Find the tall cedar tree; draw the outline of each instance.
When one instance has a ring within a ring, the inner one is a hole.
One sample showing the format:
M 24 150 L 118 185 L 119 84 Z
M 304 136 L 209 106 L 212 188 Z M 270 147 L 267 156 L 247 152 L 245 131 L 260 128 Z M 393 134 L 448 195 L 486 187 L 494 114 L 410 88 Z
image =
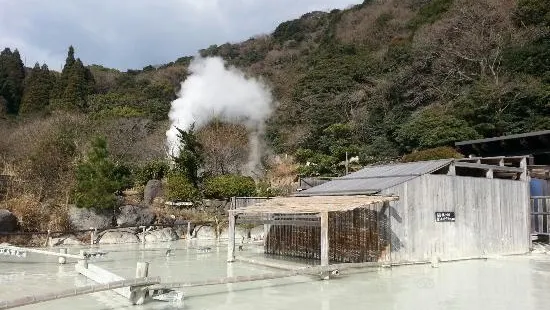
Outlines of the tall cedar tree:
M 0 102 L 4 102 L 6 111 L 11 114 L 17 114 L 20 106 L 23 93 L 25 74 L 24 65 L 17 49 L 12 52 L 8 47 L 0 53 L 0 97 L 4 97 Z
M 63 102 L 63 107 L 70 110 L 75 109 L 85 110 L 86 106 L 86 102 L 87 96 L 93 93 L 95 84 L 94 78 L 90 70 L 86 67 L 85 67 L 80 59 L 74 57 L 74 49 L 71 45 L 68 51 L 68 55 L 59 80 L 57 84 L 55 97 Z
M 54 84 L 54 77 L 45 64 L 41 67 L 36 63 L 25 83 L 25 90 L 24 92 L 20 110 L 20 114 L 29 114 L 41 111 L 48 105 L 50 98 L 52 88 Z

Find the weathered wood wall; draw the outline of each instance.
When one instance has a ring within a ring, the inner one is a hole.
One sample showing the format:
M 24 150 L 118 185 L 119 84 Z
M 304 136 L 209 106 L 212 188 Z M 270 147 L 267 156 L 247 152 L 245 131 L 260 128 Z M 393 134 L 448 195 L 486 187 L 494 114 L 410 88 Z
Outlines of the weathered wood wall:
M 530 244 L 529 221 L 529 182 L 521 181 L 440 175 L 424 175 L 405 183 L 385 190 L 381 193 L 398 195 L 400 199 L 392 203 L 391 213 L 392 245 L 391 261 L 397 262 L 430 260 L 435 257 L 442 259 L 456 259 L 498 254 L 519 254 L 528 252 Z M 439 211 L 455 211 L 456 222 L 435 222 L 435 213 Z

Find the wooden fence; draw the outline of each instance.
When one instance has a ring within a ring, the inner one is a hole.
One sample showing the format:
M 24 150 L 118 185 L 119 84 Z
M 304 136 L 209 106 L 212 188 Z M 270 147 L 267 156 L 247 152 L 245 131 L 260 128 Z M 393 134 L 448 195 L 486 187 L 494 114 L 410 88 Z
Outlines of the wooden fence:
M 532 196 L 531 199 L 531 235 L 550 235 L 550 196 Z

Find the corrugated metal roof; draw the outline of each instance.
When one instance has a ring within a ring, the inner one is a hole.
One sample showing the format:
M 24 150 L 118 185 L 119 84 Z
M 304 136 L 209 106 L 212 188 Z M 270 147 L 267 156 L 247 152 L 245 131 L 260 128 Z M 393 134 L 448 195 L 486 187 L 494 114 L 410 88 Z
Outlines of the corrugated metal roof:
M 386 189 L 408 181 L 422 175 L 430 173 L 450 164 L 454 160 L 450 159 L 439 160 L 396 164 L 376 166 L 368 167 L 356 172 L 301 192 L 296 196 L 325 195 L 340 195 L 363 194 L 374 194 Z

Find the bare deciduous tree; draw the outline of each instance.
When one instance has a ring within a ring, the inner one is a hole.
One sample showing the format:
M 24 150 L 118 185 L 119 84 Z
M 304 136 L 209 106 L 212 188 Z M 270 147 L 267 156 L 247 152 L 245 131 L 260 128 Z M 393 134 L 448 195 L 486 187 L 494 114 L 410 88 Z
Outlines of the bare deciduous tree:
M 204 166 L 205 170 L 215 175 L 241 172 L 243 167 L 248 162 L 248 154 L 249 148 L 248 133 L 245 126 L 225 123 L 216 120 L 198 130 L 198 135 L 199 141 L 203 146 L 205 159 Z

